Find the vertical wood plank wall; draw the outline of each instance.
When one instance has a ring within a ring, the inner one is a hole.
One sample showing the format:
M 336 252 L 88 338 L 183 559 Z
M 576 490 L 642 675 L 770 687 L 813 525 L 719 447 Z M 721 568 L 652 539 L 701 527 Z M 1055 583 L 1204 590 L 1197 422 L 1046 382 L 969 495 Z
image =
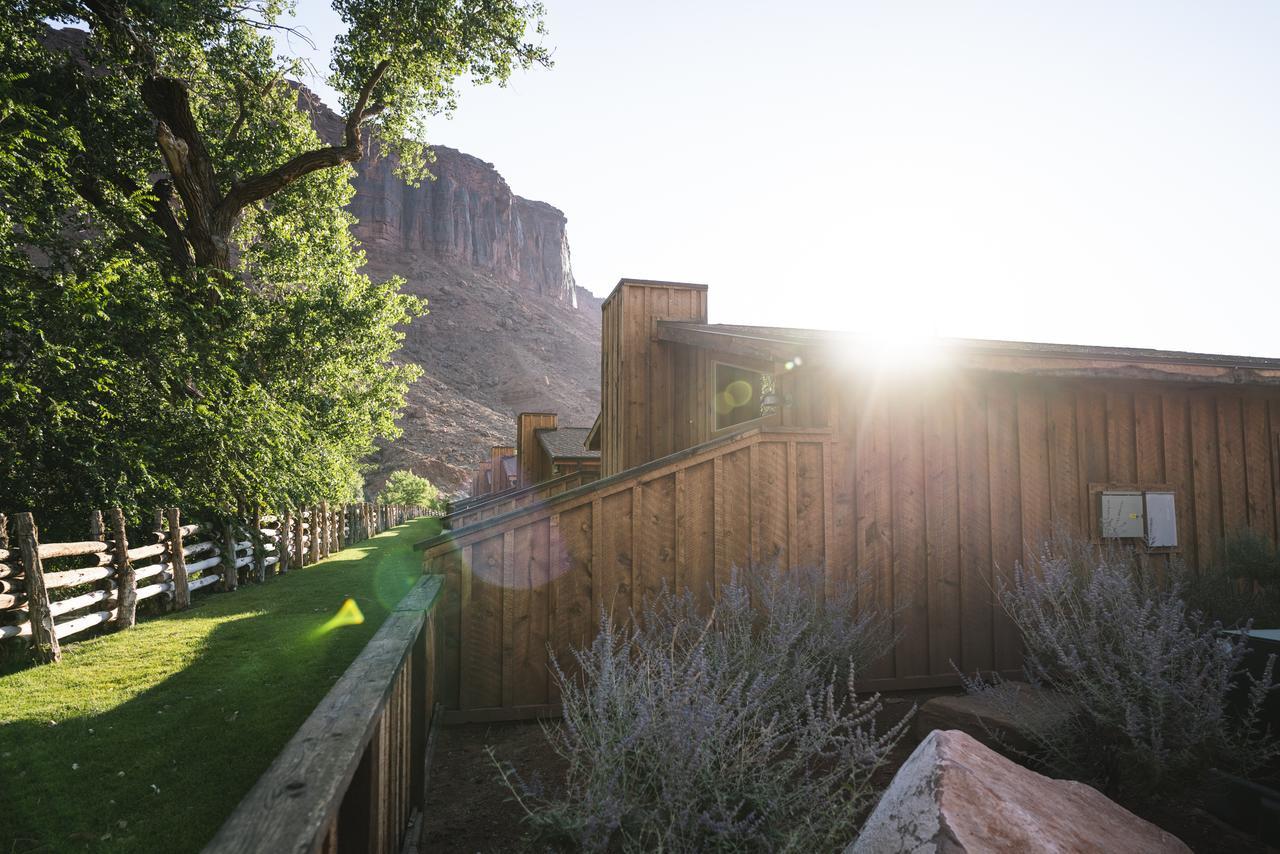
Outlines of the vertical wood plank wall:
M 847 382 L 837 404 L 839 447 L 853 460 L 834 471 L 838 527 L 852 521 L 852 538 L 827 572 L 843 577 L 856 567 L 867 573 L 881 605 L 897 608 L 902 638 L 891 661 L 881 662 L 869 676 L 894 679 L 896 684 L 931 684 L 949 675 L 952 661 L 966 670 L 1018 668 L 1019 650 L 1017 634 L 994 602 L 993 589 L 1011 580 L 1016 563 L 1027 563 L 1051 534 L 1059 529 L 1087 538 L 1097 509 L 1091 502 L 1089 484 L 1164 484 L 1175 490 L 1180 549 L 1174 554 L 1193 569 L 1219 562 L 1224 537 L 1248 528 L 1275 539 L 1280 505 L 1280 391 L 1256 387 L 1196 387 L 1176 383 L 1050 380 L 967 375 L 934 387 L 873 389 Z M 1152 555 L 1152 566 L 1169 558 Z
M 554 429 L 557 425 L 557 416 L 553 413 L 537 413 L 525 412 L 517 415 L 517 469 L 519 474 L 516 488 L 521 488 L 533 485 L 543 479 L 541 461 L 543 455 L 537 436 L 538 429 Z
M 777 563 L 785 568 L 824 565 L 834 522 L 825 476 L 833 446 L 830 431 L 761 433 L 756 431 L 665 466 L 660 461 L 637 478 L 625 478 L 482 528 L 461 530 L 456 540 L 426 551 L 426 572 L 445 575 L 445 592 L 439 615 L 441 622 L 442 701 L 452 709 L 503 710 L 512 716 L 555 702 L 546 649 L 549 642 L 562 664 L 570 663 L 570 648 L 591 640 L 602 609 L 623 618 L 665 582 L 671 589 L 689 588 L 706 603 L 737 567 Z M 791 487 L 802 499 L 792 504 L 778 499 L 779 491 Z
M 635 478 L 623 477 L 485 529 L 462 531 L 457 544 L 427 551 L 427 570 L 448 576 L 442 619 L 458 630 L 452 643 L 445 633 L 446 704 L 465 709 L 512 709 L 556 702 L 541 650 L 547 641 L 562 656 L 593 633 L 600 607 L 623 615 L 664 580 L 702 596 L 726 580 L 734 567 L 823 565 L 832 584 L 866 578 L 874 601 L 896 611 L 901 643 L 865 677 L 875 687 L 923 687 L 954 682 L 952 663 L 966 671 L 1019 667 L 1018 635 L 994 602 L 994 590 L 1059 527 L 1087 537 L 1093 515 L 1089 484 L 1165 483 L 1177 493 L 1179 557 L 1192 567 L 1213 564 L 1227 535 L 1248 527 L 1275 538 L 1280 525 L 1280 391 L 1260 387 L 1200 386 L 1178 383 L 1046 379 L 971 373 L 932 386 L 886 383 L 874 388 L 832 375 L 829 394 L 833 429 L 773 427 L 710 443 L 644 467 Z
M 688 429 L 674 415 L 678 391 L 672 381 L 672 348 L 653 342 L 658 320 L 684 320 L 707 322 L 707 295 L 705 286 L 623 280 L 602 305 L 602 394 L 601 409 L 602 475 L 608 476 L 680 450 L 676 435 Z

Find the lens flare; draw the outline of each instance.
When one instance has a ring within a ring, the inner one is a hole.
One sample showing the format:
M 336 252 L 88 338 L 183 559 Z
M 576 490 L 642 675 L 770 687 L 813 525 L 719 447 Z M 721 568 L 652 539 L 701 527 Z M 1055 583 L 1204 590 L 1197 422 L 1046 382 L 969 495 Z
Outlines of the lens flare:
M 348 597 L 333 616 L 316 630 L 316 635 L 323 635 L 335 629 L 345 626 L 362 624 L 364 620 L 363 614 L 356 602 Z

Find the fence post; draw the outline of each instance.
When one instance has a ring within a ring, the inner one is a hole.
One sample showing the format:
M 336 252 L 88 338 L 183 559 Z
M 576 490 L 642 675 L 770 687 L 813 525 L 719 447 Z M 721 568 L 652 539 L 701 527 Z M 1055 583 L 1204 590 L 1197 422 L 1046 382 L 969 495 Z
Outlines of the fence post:
M 232 520 L 228 519 L 223 522 L 223 546 L 224 568 L 222 587 L 224 592 L 235 591 L 238 586 L 238 571 L 236 567 L 236 542 Z
M 178 508 L 172 507 L 167 509 L 167 519 L 169 527 L 169 563 L 174 586 L 173 606 L 174 610 L 184 610 L 189 607 L 190 596 L 184 551 L 180 512 Z
M 37 661 L 51 663 L 60 661 L 61 655 L 44 579 L 42 563 L 39 554 L 38 531 L 31 513 L 26 512 L 16 515 L 16 533 L 23 566 L 23 573 L 32 632 L 31 638 L 32 652 Z
M 304 508 L 299 507 L 294 516 L 294 555 L 297 567 L 301 568 L 306 564 L 305 543 L 305 528 L 304 530 L 305 519 Z
M 315 564 L 320 558 L 320 533 L 321 527 L 318 509 L 318 505 L 311 505 L 309 509 L 310 520 L 309 525 L 310 542 L 309 545 L 309 562 Z
M 321 517 L 321 533 L 322 537 L 321 554 L 322 558 L 327 557 L 331 552 L 331 521 L 327 499 L 320 502 L 319 509 Z
M 111 537 L 107 535 L 103 512 L 99 510 L 92 510 L 89 517 L 89 539 L 95 541 L 109 541 Z M 108 577 L 102 581 L 102 585 L 108 596 L 104 603 L 104 608 L 108 613 L 118 608 L 118 579 Z
M 116 630 L 123 630 L 132 627 L 136 622 L 136 610 L 137 606 L 135 574 L 131 560 L 128 555 L 128 544 L 125 518 L 121 508 L 115 507 L 110 510 L 111 527 L 114 540 L 114 558 L 117 589 L 117 603 Z
M 289 566 L 290 548 L 293 534 L 292 529 L 292 518 L 289 509 L 284 509 L 277 515 L 277 534 L 276 542 L 278 559 L 276 571 L 280 574 L 287 574 Z
M 335 537 L 336 547 L 338 551 L 344 550 L 345 546 L 346 533 L 345 526 L 345 504 L 339 503 L 335 510 Z
M 265 558 L 265 551 L 261 529 L 262 525 L 260 504 L 255 500 L 250 506 L 249 520 L 253 555 L 254 579 L 259 583 L 265 582 L 266 573 Z

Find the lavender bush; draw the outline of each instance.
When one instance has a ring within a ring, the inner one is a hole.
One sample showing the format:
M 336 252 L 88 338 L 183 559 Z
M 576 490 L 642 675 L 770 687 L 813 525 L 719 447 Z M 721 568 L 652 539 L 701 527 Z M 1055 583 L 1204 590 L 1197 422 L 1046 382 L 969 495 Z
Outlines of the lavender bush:
M 568 766 L 563 788 L 553 795 L 525 783 L 509 766 L 500 766 L 505 779 L 527 812 L 536 845 L 567 850 L 692 851 L 834 850 L 850 842 L 874 795 L 869 779 L 906 728 L 907 718 L 878 734 L 875 719 L 881 708 L 879 697 L 858 698 L 852 680 L 859 667 L 886 651 L 892 640 L 885 616 L 867 608 L 855 617 L 850 592 L 821 595 L 822 575 L 810 572 L 784 574 L 775 570 L 747 579 L 739 575 L 722 591 L 710 616 L 698 613 L 692 595 L 661 592 L 624 626 L 602 614 L 599 634 L 589 647 L 574 652 L 579 671 L 574 677 L 553 664 L 563 703 L 563 722 L 547 728 L 547 737 Z
M 1036 749 L 1034 758 L 1058 775 L 1087 780 L 1118 796 L 1137 797 L 1185 787 L 1213 765 L 1246 774 L 1280 755 L 1276 740 L 1258 726 L 1261 706 L 1272 687 L 1273 660 L 1260 680 L 1251 678 L 1245 712 L 1235 720 L 1228 715 L 1228 697 L 1240 673 L 1245 650 L 1243 637 L 1229 638 L 1186 604 L 1176 572 L 1162 582 L 1137 567 L 1131 552 L 1100 550 L 1091 545 L 1060 539 L 1047 546 L 1031 568 L 1017 570 L 1013 584 L 1000 592 L 1000 601 L 1022 635 L 1026 679 L 1057 694 L 1053 700 L 1032 700 L 999 681 L 966 680 L 969 691 L 982 693 L 1013 718 Z M 1057 714 L 1042 706 L 1054 704 Z

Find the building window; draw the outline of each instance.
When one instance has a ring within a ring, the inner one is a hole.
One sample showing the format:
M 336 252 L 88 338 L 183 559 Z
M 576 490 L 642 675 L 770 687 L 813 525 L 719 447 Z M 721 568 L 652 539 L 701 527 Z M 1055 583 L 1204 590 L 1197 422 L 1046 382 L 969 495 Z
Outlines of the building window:
M 1169 487 L 1107 487 L 1096 488 L 1098 517 L 1098 534 L 1102 540 L 1118 540 L 1140 541 L 1150 549 L 1175 549 L 1178 545 L 1176 493 Z
M 715 388 L 714 404 L 716 430 L 723 430 L 761 417 L 761 402 L 764 377 L 762 373 L 733 365 L 717 363 L 714 370 Z

